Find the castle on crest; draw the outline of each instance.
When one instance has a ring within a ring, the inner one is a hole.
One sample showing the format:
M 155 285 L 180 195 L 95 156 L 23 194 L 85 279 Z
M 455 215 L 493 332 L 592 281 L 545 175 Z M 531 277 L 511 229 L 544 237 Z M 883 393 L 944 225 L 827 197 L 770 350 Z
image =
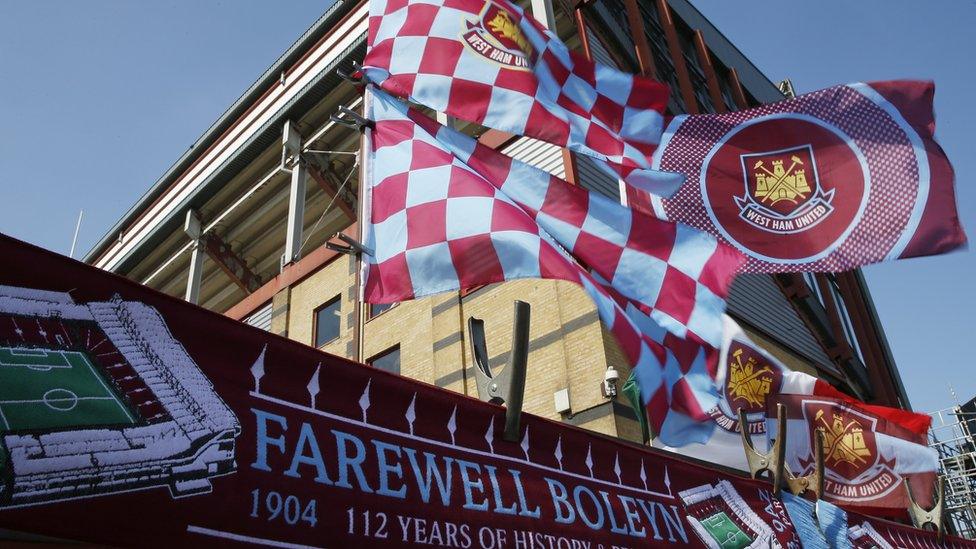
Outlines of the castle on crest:
M 765 168 L 761 160 L 756 162 L 754 166 L 756 181 L 756 188 L 755 195 L 759 200 L 773 205 L 780 201 L 785 200 L 796 203 L 798 198 L 804 198 L 811 190 L 806 178 L 804 168 L 793 169 L 798 165 L 804 164 L 798 157 L 792 156 L 793 163 L 788 170 L 783 167 L 783 160 L 774 160 L 772 172 Z

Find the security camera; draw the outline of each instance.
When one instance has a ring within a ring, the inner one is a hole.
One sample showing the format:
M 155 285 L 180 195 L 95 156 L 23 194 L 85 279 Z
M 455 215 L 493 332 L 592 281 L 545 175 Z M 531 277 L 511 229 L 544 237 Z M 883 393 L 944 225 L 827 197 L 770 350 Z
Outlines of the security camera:
M 619 372 L 611 366 L 605 371 L 603 382 L 601 384 L 601 392 L 604 398 L 608 398 L 611 399 L 617 397 L 617 382 L 619 378 Z

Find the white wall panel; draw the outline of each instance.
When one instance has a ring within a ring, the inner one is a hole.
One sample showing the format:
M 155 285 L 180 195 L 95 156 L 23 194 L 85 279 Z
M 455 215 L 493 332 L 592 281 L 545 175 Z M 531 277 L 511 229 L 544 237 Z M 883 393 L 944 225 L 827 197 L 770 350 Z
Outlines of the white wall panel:
M 271 327 L 272 307 L 272 302 L 269 301 L 268 303 L 258 309 L 253 313 L 242 320 L 247 324 L 266 331 L 270 331 Z
M 565 168 L 561 149 L 554 145 L 527 137 L 522 137 L 501 149 L 502 152 L 516 159 L 534 166 L 561 178 L 565 178 Z

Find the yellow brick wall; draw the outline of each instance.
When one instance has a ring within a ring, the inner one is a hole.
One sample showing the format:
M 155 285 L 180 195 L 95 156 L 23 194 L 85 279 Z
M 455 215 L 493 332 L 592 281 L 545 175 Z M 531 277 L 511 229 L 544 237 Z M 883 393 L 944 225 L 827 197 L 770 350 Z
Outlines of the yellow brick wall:
M 400 357 L 401 375 L 429 383 L 434 383 L 434 374 L 432 350 L 433 340 L 431 321 L 431 298 L 401 303 L 366 321 L 364 327 L 363 358 L 364 362 L 396 345 L 400 345 Z
M 607 404 L 608 400 L 601 395 L 601 384 L 608 366 L 612 364 L 619 369 L 621 365 L 616 363 L 611 350 L 607 347 L 603 328 L 592 300 L 578 285 L 563 281 L 553 282 L 557 290 L 563 324 L 563 343 L 566 359 L 566 366 L 570 392 L 570 399 L 574 412 Z M 606 434 L 619 436 L 613 417 L 609 415 L 600 419 L 585 423 L 579 423 L 583 427 Z
M 288 338 L 289 326 L 290 298 L 291 288 L 286 288 L 273 296 L 272 303 L 271 332 Z
M 633 442 L 642 443 L 643 433 L 640 425 L 637 420 L 621 415 L 615 415 L 615 427 L 618 437 Z M 630 406 L 629 402 L 625 396 L 617 397 L 621 403 Z
M 531 304 L 530 340 L 527 367 L 526 390 L 523 409 L 547 418 L 558 419 L 553 406 L 553 393 L 567 386 L 566 359 L 560 336 L 561 322 L 560 309 L 553 282 L 545 280 L 520 280 L 486 287 L 464 299 L 462 305 L 464 319 L 473 316 L 484 320 L 489 363 L 495 371 L 501 370 L 508 362 L 508 354 L 512 345 L 512 329 L 514 321 L 514 300 L 522 300 Z M 474 377 L 468 376 L 469 394 L 477 394 Z M 475 364 L 468 347 L 465 351 L 468 363 Z
M 336 296 L 341 294 L 340 317 L 340 337 L 322 346 L 323 350 L 336 355 L 350 358 L 354 358 L 354 351 L 352 347 L 354 322 L 353 313 L 355 306 L 354 296 L 351 291 L 355 284 L 355 259 L 351 256 L 342 256 L 327 264 L 321 269 L 290 288 L 290 307 L 288 317 L 288 338 L 310 345 L 314 345 L 314 314 L 316 309 Z
M 532 305 L 528 369 L 524 409 L 528 412 L 555 420 L 564 419 L 554 409 L 554 392 L 568 388 L 573 413 L 606 404 L 600 392 L 600 384 L 607 366 L 608 338 L 602 329 L 593 303 L 579 287 L 568 282 L 544 280 L 521 280 L 487 286 L 462 298 L 454 292 L 401 303 L 364 323 L 363 361 L 399 344 L 402 375 L 477 397 L 478 393 L 467 331 L 467 319 L 473 316 L 484 320 L 489 358 L 493 370 L 497 372 L 507 365 L 514 319 L 514 300 L 521 299 Z M 341 336 L 321 348 L 327 352 L 352 358 L 355 352 L 353 339 L 354 307 L 352 289 L 355 279 L 351 258 L 344 257 L 332 262 L 275 298 L 287 307 L 287 333 L 290 338 L 309 344 L 314 340 L 314 310 L 336 296 L 341 294 Z M 604 415 L 581 426 L 611 435 L 618 434 L 613 415 Z M 612 358 L 618 368 L 626 367 L 620 356 Z
M 566 281 L 520 280 L 486 286 L 464 297 L 452 292 L 399 304 L 364 323 L 363 362 L 395 345 L 400 345 L 401 375 L 477 397 L 478 393 L 467 328 L 469 317 L 484 319 L 489 361 L 495 373 L 507 366 L 514 319 L 514 300 L 523 300 L 532 305 L 528 365 L 524 411 L 551 419 L 568 421 L 594 431 L 639 442 L 641 437 L 639 425 L 630 415 L 617 414 L 599 390 L 608 364 L 619 371 L 618 389 L 629 376 L 630 366 L 611 333 L 601 326 L 593 303 L 580 287 Z M 328 352 L 353 359 L 356 351 L 354 344 L 354 259 L 344 255 L 274 298 L 273 331 L 280 332 L 286 325 L 288 337 L 309 344 L 313 342 L 314 310 L 337 295 L 341 295 L 341 337 L 321 347 Z M 796 355 L 750 329 L 749 336 L 792 369 L 815 374 L 815 370 Z M 562 417 L 554 408 L 554 393 L 568 388 L 572 411 L 569 417 Z M 629 399 L 620 394 L 619 405 L 630 407 Z
M 464 319 L 473 316 L 484 320 L 489 359 L 493 368 L 499 369 L 506 364 L 511 344 L 515 300 L 523 300 L 531 305 L 530 340 L 524 409 L 534 414 L 556 420 L 564 419 L 554 408 L 554 393 L 568 388 L 573 414 L 605 403 L 599 387 L 608 364 L 600 325 L 594 305 L 581 288 L 568 282 L 545 280 L 520 280 L 486 287 L 464 298 L 461 306 Z M 617 435 L 612 418 L 604 417 L 581 425 L 587 428 L 610 435 Z M 474 376 L 468 376 L 468 394 L 477 395 Z M 464 345 L 466 364 L 473 365 L 469 346 Z
M 473 364 L 466 355 L 466 349 L 469 344 L 466 332 L 467 319 L 463 317 L 463 305 L 459 292 L 450 292 L 429 298 L 431 302 L 430 312 L 431 316 L 433 376 L 430 383 L 464 394 L 478 395 L 474 382 L 474 371 L 470 368 Z M 466 383 L 470 377 L 472 384 Z

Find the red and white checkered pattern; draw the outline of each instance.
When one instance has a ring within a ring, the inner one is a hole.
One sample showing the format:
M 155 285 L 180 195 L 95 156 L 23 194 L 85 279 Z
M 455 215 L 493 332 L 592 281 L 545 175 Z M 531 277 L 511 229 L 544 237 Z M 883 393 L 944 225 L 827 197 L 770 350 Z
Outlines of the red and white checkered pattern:
M 661 220 L 626 207 L 602 195 L 568 183 L 543 171 L 518 161 L 449 129 L 438 127 L 436 136 L 448 150 L 522 207 L 556 242 L 589 268 L 634 307 L 677 336 L 691 338 L 717 347 L 721 334 L 721 316 L 734 272 L 743 259 L 740 253 L 707 234 L 685 225 Z
M 505 0 L 371 0 L 368 45 L 363 74 L 388 92 L 455 117 L 514 134 L 530 136 L 594 157 L 602 168 L 636 186 L 662 196 L 670 196 L 682 183 L 683 176 L 651 171 L 651 157 L 659 141 L 669 88 L 655 81 L 596 64 L 571 50 L 518 6 Z
M 376 126 L 370 133 L 371 146 L 366 168 L 364 243 L 369 251 L 364 278 L 364 299 L 370 302 L 391 302 L 517 278 L 554 278 L 580 283 L 596 303 L 601 320 L 612 331 L 638 373 L 656 428 L 670 415 L 678 414 L 701 422 L 717 396 L 704 360 L 683 360 L 669 349 L 677 334 L 697 342 L 712 340 L 711 316 L 717 316 L 721 336 L 721 315 L 732 274 L 741 259 L 737 253 L 707 236 L 633 212 L 624 207 L 478 145 L 475 141 L 378 92 L 371 94 L 369 110 Z M 592 275 L 578 265 L 566 248 L 594 267 Z

